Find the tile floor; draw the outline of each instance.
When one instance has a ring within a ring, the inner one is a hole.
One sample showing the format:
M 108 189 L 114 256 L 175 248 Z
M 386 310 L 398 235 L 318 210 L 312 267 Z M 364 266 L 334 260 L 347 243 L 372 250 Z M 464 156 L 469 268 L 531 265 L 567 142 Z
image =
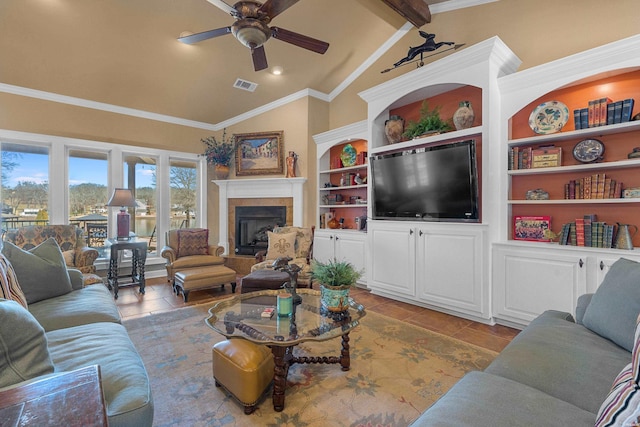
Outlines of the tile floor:
M 352 289 L 352 297 L 365 306 L 368 311 L 375 312 L 425 328 L 488 349 L 499 352 L 516 336 L 519 331 L 508 327 L 497 325 L 491 326 L 439 312 L 373 295 L 367 289 Z M 147 279 L 145 295 L 140 294 L 137 287 L 130 287 L 120 288 L 117 302 L 122 318 L 126 319 L 203 303 L 233 295 L 229 284 L 222 288 L 191 292 L 187 303 L 184 302 L 182 296 L 176 296 L 164 277 Z M 238 279 L 236 292 L 239 292 L 240 277 Z

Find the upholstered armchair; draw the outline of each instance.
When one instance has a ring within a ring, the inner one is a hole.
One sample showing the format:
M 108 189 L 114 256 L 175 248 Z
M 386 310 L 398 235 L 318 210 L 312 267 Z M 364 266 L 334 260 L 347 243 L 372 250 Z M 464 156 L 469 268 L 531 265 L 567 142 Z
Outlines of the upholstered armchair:
M 7 230 L 4 239 L 25 250 L 29 250 L 37 246 L 50 238 L 55 239 L 63 254 L 67 267 L 80 270 L 83 276 L 83 285 L 88 285 L 96 283 L 103 283 L 102 278 L 96 274 L 96 268 L 94 263 L 99 254 L 96 249 L 88 247 L 85 238 L 83 229 L 74 225 L 33 225 Z
M 208 244 L 208 230 L 200 228 L 187 228 L 183 229 L 169 230 L 166 234 L 166 244 L 161 251 L 161 256 L 166 259 L 167 279 L 172 286 L 175 284 L 175 272 L 207 266 L 218 265 L 224 265 L 225 259 L 221 256 L 225 249 L 220 246 Z
M 313 243 L 315 226 L 310 228 L 290 226 L 283 226 L 281 227 L 275 227 L 272 232 L 268 232 L 269 240 L 269 245 L 267 251 L 261 251 L 256 254 L 256 262 L 251 269 L 252 272 L 258 270 L 268 268 L 273 268 L 272 264 L 277 258 L 286 257 L 293 258 L 288 264 L 297 264 L 301 269 L 298 275 L 297 284 L 301 286 L 311 287 L 311 270 L 310 261 L 313 256 Z

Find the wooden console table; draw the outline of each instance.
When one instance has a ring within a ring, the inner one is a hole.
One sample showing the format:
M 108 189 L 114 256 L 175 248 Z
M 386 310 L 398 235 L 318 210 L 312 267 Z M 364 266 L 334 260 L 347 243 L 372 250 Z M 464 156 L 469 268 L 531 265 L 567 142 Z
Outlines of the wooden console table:
M 81 426 L 85 427 L 100 426 L 108 426 L 108 422 L 100 376 L 100 371 L 98 365 L 93 365 L 73 371 L 55 375 L 20 386 L 0 392 L 0 425 L 13 427 L 32 426 Z
M 145 266 L 147 250 L 147 241 L 135 238 L 128 240 L 124 240 L 108 239 L 106 246 L 110 247 L 110 260 L 107 281 L 109 289 L 114 289 L 114 298 L 118 299 L 119 283 L 119 278 L 124 277 L 130 277 L 132 281 L 123 284 L 129 286 L 139 285 L 140 293 L 145 294 Z M 119 275 L 118 264 L 118 259 L 119 251 L 132 250 L 132 271 L 130 275 Z

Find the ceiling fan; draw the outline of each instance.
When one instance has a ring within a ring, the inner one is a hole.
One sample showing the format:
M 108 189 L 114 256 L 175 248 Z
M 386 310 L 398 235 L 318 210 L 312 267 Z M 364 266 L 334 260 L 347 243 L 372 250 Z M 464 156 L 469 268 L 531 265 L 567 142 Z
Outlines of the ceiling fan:
M 207 0 L 232 16 L 237 20 L 230 26 L 216 29 L 181 37 L 177 40 L 187 44 L 191 44 L 231 33 L 241 43 L 250 48 L 255 71 L 267 68 L 267 60 L 263 44 L 271 37 L 323 55 L 329 47 L 328 43 L 281 28 L 268 26 L 270 21 L 300 0 L 268 0 L 263 3 L 250 0 L 236 2 L 233 7 L 221 0 Z

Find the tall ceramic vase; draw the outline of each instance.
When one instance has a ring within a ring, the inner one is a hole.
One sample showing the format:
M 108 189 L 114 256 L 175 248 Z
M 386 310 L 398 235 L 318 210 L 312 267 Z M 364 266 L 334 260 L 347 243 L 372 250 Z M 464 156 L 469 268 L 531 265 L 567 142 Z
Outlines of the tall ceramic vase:
M 401 141 L 404 130 L 404 120 L 402 117 L 395 115 L 389 117 L 389 119 L 385 121 L 385 133 L 389 144 L 393 144 Z
M 459 103 L 459 107 L 456 111 L 453 116 L 453 122 L 457 130 L 466 129 L 472 127 L 475 118 L 475 114 L 473 110 L 469 101 L 463 101 Z

